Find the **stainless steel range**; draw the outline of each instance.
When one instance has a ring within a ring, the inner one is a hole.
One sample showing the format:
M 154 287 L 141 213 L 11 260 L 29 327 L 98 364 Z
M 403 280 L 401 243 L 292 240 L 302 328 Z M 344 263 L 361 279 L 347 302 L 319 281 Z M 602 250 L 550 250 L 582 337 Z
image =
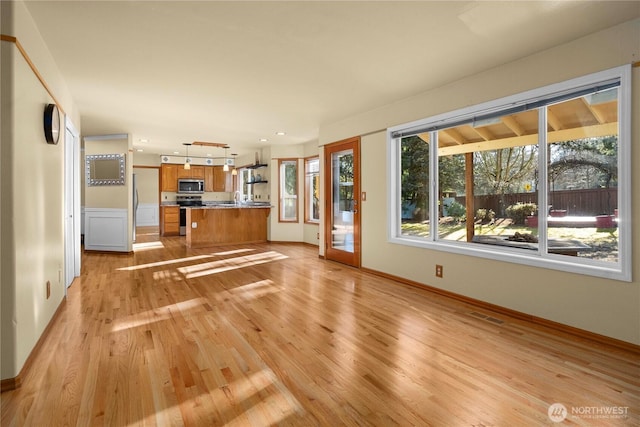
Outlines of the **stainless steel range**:
M 181 236 L 186 235 L 186 207 L 203 206 L 202 197 L 198 195 L 176 195 L 176 201 L 180 208 L 180 227 L 179 232 Z

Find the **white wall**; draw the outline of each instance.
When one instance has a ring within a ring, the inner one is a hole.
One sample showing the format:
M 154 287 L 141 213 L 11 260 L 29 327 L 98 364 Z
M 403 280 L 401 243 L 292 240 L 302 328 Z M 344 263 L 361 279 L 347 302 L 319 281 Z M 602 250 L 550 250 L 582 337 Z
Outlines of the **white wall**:
M 85 236 L 85 250 L 97 250 L 127 252 L 132 252 L 133 242 L 133 188 L 132 184 L 133 166 L 132 145 L 131 136 L 127 134 L 91 136 L 84 137 L 85 148 L 84 152 L 85 160 L 87 155 L 106 154 L 121 154 L 125 156 L 125 185 L 103 186 L 88 186 L 85 176 L 84 202 L 85 222 L 84 232 Z
M 320 239 L 319 241 L 318 233 L 320 233 L 320 229 L 319 224 L 303 223 L 303 242 L 314 245 L 319 245 Z M 302 145 L 303 149 L 304 158 L 307 158 L 319 155 L 320 148 L 318 146 L 318 141 L 314 140 Z M 303 193 L 301 208 L 301 219 L 304 223 L 304 206 L 306 194 Z M 303 185 L 302 190 L 304 193 L 306 178 L 304 168 L 305 166 L 303 161 L 302 168 L 302 175 Z
M 2 72 L 1 78 L 2 90 L 1 126 L 2 131 L 1 160 L 1 210 L 0 221 L 2 257 L 0 261 L 2 325 L 0 374 L 2 379 L 14 378 L 18 375 L 31 351 L 64 298 L 64 145 L 64 133 L 58 145 L 50 145 L 45 142 L 42 125 L 44 106 L 55 101 L 41 83 L 13 42 L 2 40 L 0 56 Z M 76 128 L 80 126 L 79 115 L 64 81 L 23 3 L 19 2 L 0 2 L 3 35 L 16 37 L 51 90 L 61 109 L 71 116 Z M 51 297 L 46 296 L 46 281 L 51 283 Z M 24 191 L 25 182 L 29 187 L 29 191 Z
M 361 176 L 362 190 L 367 192 L 367 201 L 362 203 L 362 267 L 394 275 L 532 315 L 635 344 L 640 344 L 640 226 L 633 229 L 633 282 L 629 283 L 442 252 L 393 244 L 387 242 L 386 145 L 384 128 L 446 112 L 640 60 L 640 20 L 635 20 L 467 78 L 396 103 L 320 128 L 320 144 L 326 144 L 356 135 L 363 135 L 361 144 L 362 164 Z M 632 146 L 639 147 L 640 140 L 640 66 L 633 70 L 633 105 Z M 634 168 L 632 180 L 633 188 L 640 188 L 640 169 Z M 444 279 L 434 278 L 434 264 L 444 265 Z M 632 211 L 640 213 L 640 197 L 634 197 Z M 640 164 L 640 150 L 634 149 L 632 164 Z

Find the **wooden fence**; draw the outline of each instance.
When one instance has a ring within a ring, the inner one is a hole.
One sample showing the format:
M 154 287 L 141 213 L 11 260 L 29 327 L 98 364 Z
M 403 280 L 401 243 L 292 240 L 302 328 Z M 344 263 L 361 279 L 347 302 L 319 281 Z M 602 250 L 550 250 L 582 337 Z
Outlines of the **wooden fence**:
M 585 216 L 592 216 L 606 214 L 613 214 L 615 209 L 617 209 L 617 188 L 604 188 L 600 189 L 566 190 L 549 192 L 549 210 L 566 210 L 566 215 Z M 526 203 L 537 203 L 538 192 L 531 192 L 529 193 L 516 193 L 501 195 L 483 195 L 474 197 L 474 212 L 481 208 L 493 210 L 497 216 L 504 216 L 507 207 L 519 202 Z M 455 200 L 463 205 L 465 205 L 465 196 L 457 196 Z

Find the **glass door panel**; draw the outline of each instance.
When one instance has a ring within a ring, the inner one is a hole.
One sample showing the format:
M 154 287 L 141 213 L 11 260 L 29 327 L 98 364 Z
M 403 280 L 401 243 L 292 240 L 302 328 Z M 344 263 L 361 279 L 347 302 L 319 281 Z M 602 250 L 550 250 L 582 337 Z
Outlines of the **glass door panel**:
M 354 211 L 355 207 L 353 189 L 353 150 L 345 150 L 332 154 L 331 160 L 333 181 L 332 186 L 333 203 L 332 210 L 332 239 L 330 243 L 332 247 L 348 252 L 353 253 L 354 249 L 353 241 L 354 221 Z
M 325 146 L 326 183 L 327 195 L 326 214 L 327 218 L 325 235 L 326 239 L 326 258 L 354 266 L 360 267 L 360 245 L 359 226 L 360 222 L 359 207 L 359 137 Z

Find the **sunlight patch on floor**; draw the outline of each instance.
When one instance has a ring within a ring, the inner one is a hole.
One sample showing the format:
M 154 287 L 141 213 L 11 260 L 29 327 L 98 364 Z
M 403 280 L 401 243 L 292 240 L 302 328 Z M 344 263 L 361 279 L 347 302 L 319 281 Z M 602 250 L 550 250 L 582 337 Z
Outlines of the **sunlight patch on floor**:
M 164 266 L 172 264 L 181 263 L 199 260 L 213 257 L 213 255 L 199 255 L 195 256 L 162 261 L 151 263 L 125 267 L 118 268 L 117 271 L 131 271 L 149 268 Z
M 306 411 L 292 394 L 280 381 L 270 369 L 263 369 L 244 378 L 236 380 L 227 386 L 231 389 L 235 400 L 247 402 L 243 405 L 246 409 L 239 415 L 225 423 L 225 427 L 237 426 L 246 427 L 248 421 L 251 426 L 275 425 L 295 414 L 303 415 Z M 127 425 L 129 427 L 144 425 L 165 425 L 178 413 L 176 404 L 157 410 L 143 419 Z M 261 394 L 261 391 L 270 387 L 276 387 L 281 393 L 277 395 L 269 395 L 252 405 L 251 401 Z M 185 401 L 182 405 L 186 407 L 199 406 L 198 400 L 204 398 L 201 394 Z M 220 403 L 220 411 L 225 412 L 224 404 Z M 168 404 L 164 401 L 159 403 Z M 218 422 L 223 421 L 218 418 Z
M 250 252 L 254 252 L 255 250 L 256 249 L 252 249 L 246 248 L 248 249 L 240 249 L 213 253 L 210 255 L 217 256 L 234 255 L 240 253 Z
M 178 268 L 179 272 L 185 275 L 187 279 L 195 278 L 247 267 L 285 259 L 289 257 L 274 251 L 269 252 L 210 262 Z
M 149 250 L 160 249 L 164 248 L 164 247 L 163 243 L 159 241 L 158 241 L 153 242 L 133 243 L 133 251 L 135 252 L 139 252 Z
M 201 306 L 207 303 L 206 298 L 195 298 L 190 300 L 168 305 L 128 316 L 122 319 L 115 320 L 111 329 L 111 332 L 117 332 L 146 325 L 160 321 L 170 319 L 172 311 L 177 312 L 177 311 L 184 312 L 191 310 L 196 307 Z
M 247 284 L 230 290 L 231 293 L 242 299 L 249 300 L 257 299 L 267 295 L 277 293 L 285 288 L 282 286 L 275 286 L 273 280 L 268 279 Z

